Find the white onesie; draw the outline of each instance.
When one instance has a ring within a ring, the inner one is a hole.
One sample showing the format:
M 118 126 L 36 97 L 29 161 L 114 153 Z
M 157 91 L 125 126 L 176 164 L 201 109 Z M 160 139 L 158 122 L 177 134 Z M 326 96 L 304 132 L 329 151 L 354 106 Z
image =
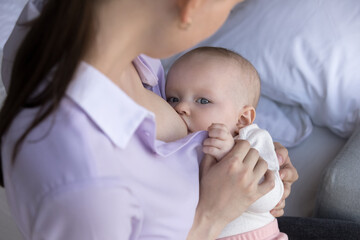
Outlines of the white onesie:
M 241 139 L 249 141 L 250 145 L 258 151 L 260 155 L 268 164 L 268 168 L 274 172 L 275 176 L 275 187 L 268 193 L 255 202 L 240 216 L 226 226 L 218 238 L 236 235 L 257 229 L 263 227 L 273 221 L 275 217 L 270 214 L 270 211 L 278 204 L 282 197 L 284 190 L 283 183 L 279 174 L 279 165 L 277 156 L 274 148 L 273 141 L 269 133 L 265 130 L 260 128 L 255 124 L 253 124 L 240 129 L 239 134 L 235 139 Z

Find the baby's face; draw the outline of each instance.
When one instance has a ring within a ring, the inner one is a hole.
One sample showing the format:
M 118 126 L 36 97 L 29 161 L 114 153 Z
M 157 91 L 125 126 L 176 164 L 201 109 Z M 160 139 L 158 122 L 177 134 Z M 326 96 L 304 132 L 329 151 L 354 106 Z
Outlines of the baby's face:
M 166 94 L 167 100 L 187 124 L 189 133 L 197 131 L 206 130 L 213 123 L 221 123 L 225 124 L 233 135 L 234 135 L 237 128 L 236 125 L 238 121 L 240 110 L 243 106 L 238 106 L 235 95 L 236 91 L 232 88 L 233 84 L 234 73 L 231 69 L 231 67 L 219 68 L 219 61 L 204 61 L 198 58 L 191 58 L 190 61 L 182 61 L 169 72 L 166 88 Z

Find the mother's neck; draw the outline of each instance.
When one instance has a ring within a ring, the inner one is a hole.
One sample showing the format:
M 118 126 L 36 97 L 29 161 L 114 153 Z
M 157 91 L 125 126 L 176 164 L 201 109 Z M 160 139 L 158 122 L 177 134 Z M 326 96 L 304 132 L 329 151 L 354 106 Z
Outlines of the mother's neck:
M 96 13 L 95 24 L 95 37 L 90 43 L 84 56 L 84 60 L 99 70 L 120 87 L 123 81 L 129 81 L 124 76 L 132 61 L 148 47 L 146 41 L 148 31 L 146 31 L 154 21 L 147 17 L 149 11 L 137 6 L 142 1 L 127 0 L 123 1 L 106 1 L 100 3 Z

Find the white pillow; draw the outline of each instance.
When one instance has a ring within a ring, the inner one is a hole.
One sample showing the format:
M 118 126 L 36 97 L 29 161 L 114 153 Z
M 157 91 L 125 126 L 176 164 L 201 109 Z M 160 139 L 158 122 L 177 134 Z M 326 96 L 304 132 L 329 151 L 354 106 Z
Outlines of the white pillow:
M 304 110 L 315 124 L 321 126 L 326 126 L 340 136 L 347 137 L 353 132 L 355 127 L 360 125 L 360 7 L 359 0 L 253 0 L 248 0 L 236 6 L 224 26 L 214 35 L 198 45 L 205 46 L 205 45 L 226 47 L 239 53 L 249 60 L 255 66 L 259 73 L 262 81 L 262 94 L 275 101 Z M 281 128 L 281 124 L 277 123 L 269 123 L 272 129 Z M 305 131 L 300 126 L 299 131 Z

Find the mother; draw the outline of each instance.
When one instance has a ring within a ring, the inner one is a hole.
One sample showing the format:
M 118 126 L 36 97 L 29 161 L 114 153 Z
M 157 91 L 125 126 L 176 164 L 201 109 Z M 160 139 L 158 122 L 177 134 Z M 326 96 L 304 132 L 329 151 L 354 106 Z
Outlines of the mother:
M 0 135 L 2 139 L 2 164 L 8 201 L 16 222 L 26 239 L 214 239 L 226 224 L 239 215 L 255 200 L 269 191 L 273 185 L 273 175 L 268 172 L 265 164 L 247 142 L 238 142 L 230 153 L 218 164 L 205 157 L 200 170 L 198 159 L 202 156 L 200 147 L 206 133 L 200 132 L 187 136 L 187 128 L 173 109 L 162 99 L 164 82 L 163 72 L 159 62 L 141 54 L 157 58 L 167 57 L 192 46 L 212 33 L 224 22 L 231 9 L 239 0 L 85 0 L 69 1 L 47 0 L 39 16 L 30 23 L 30 29 L 18 50 L 12 70 L 10 88 L 0 116 Z M 282 172 L 285 177 L 286 197 L 290 191 L 290 185 L 297 177 L 296 170 L 292 167 L 285 148 L 279 146 L 278 153 L 285 159 Z M 284 202 L 273 213 L 281 216 Z M 265 182 L 256 185 L 265 173 Z M 42 1 L 34 1 L 39 8 Z M 199 169 L 202 174 L 199 182 Z

